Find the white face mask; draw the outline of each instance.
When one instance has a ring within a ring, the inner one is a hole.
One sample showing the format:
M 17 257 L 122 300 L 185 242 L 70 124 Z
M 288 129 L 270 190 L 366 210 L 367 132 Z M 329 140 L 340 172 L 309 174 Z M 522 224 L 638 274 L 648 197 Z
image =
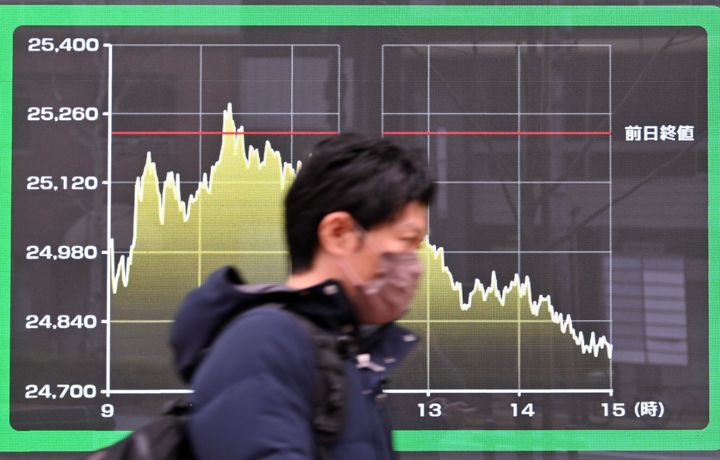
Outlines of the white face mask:
M 401 317 L 407 310 L 417 289 L 418 281 L 424 270 L 423 266 L 416 252 L 399 252 L 380 251 L 379 265 L 376 276 L 366 281 L 362 281 L 355 271 L 345 260 L 340 265 L 346 275 L 354 285 L 356 292 L 354 299 L 360 320 L 365 323 L 378 324 L 388 323 Z M 364 240 L 374 247 L 366 237 Z

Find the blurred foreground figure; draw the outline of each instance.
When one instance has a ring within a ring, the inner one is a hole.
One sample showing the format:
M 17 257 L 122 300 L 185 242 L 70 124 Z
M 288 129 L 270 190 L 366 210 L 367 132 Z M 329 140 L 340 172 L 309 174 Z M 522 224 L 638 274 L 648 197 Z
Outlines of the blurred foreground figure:
M 413 335 L 392 323 L 408 310 L 424 267 L 416 254 L 427 233 L 427 209 L 435 189 L 422 154 L 384 140 L 370 140 L 357 135 L 339 135 L 319 143 L 291 186 L 285 200 L 285 228 L 292 272 L 284 285 L 245 285 L 237 271 L 229 267 L 216 271 L 205 284 L 187 295 L 171 333 L 179 371 L 193 387 L 193 412 L 188 424 L 193 453 L 200 459 L 319 459 L 365 460 L 394 458 L 382 391 L 385 375 L 408 353 L 416 339 Z

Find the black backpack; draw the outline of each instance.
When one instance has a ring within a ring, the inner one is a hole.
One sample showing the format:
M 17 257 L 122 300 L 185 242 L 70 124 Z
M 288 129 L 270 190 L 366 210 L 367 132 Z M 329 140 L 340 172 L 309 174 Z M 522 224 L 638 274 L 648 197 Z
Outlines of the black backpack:
M 272 304 L 265 307 L 282 309 L 297 318 L 313 340 L 315 346 L 317 367 L 316 378 L 315 406 L 312 424 L 314 432 L 317 458 L 321 460 L 328 460 L 330 449 L 343 427 L 345 389 L 343 360 L 348 357 L 352 346 L 351 338 L 344 336 L 336 336 L 324 331 L 307 319 L 279 305 Z M 181 399 L 170 402 L 161 415 L 120 441 L 82 458 L 86 460 L 190 460 L 194 459 L 186 430 L 186 421 L 192 411 L 192 405 L 186 400 Z
M 132 433 L 122 440 L 101 450 L 94 452 L 82 459 L 86 460 L 190 460 L 194 458 L 185 429 L 185 422 L 191 411 L 191 404 L 185 400 L 172 401 L 162 415 Z

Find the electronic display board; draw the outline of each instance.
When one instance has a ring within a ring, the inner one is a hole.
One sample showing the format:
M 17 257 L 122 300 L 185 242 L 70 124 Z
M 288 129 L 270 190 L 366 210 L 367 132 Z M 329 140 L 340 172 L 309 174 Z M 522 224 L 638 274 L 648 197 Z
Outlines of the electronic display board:
M 410 312 L 399 321 L 421 339 L 413 354 L 391 375 L 386 389 L 399 451 L 578 450 L 714 450 L 720 448 L 718 385 L 719 368 L 718 223 L 718 126 L 720 86 L 720 12 L 714 7 L 503 7 L 217 6 L 0 6 L 0 451 L 95 450 L 148 421 L 169 400 L 190 392 L 173 371 L 167 335 L 181 297 L 220 265 L 235 264 L 252 283 L 283 282 L 289 271 L 282 224 L 282 196 L 318 139 L 350 131 L 386 137 L 423 149 L 437 181 L 437 196 L 429 212 L 429 234 L 420 251 L 426 270 Z

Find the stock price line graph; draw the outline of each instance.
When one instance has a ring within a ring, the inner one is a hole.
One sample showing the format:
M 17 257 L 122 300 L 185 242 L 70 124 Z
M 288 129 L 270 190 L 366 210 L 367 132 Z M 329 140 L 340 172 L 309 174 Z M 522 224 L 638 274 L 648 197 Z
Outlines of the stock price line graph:
M 290 270 L 282 223 L 282 199 L 318 139 L 353 130 L 421 148 L 438 184 L 436 198 L 428 212 L 430 232 L 418 251 L 426 269 L 409 312 L 398 321 L 420 339 L 414 350 L 390 375 L 385 389 L 399 450 L 601 449 L 614 442 L 619 430 L 628 449 L 673 436 L 679 450 L 712 432 L 713 311 L 709 225 L 710 188 L 717 175 L 707 137 L 711 123 L 708 78 L 716 46 L 704 27 L 624 24 L 605 28 L 541 26 L 529 20 L 526 26 L 464 27 L 306 26 L 196 27 L 18 27 L 12 38 L 12 148 L 9 250 L 7 397 L 10 402 L 6 418 L 13 450 L 43 432 L 85 451 L 145 423 L 168 400 L 191 392 L 175 375 L 167 339 L 182 297 L 221 265 L 236 265 L 250 283 L 282 283 Z M 667 126 L 684 127 L 683 140 L 668 138 Z
M 149 152 L 142 174 L 135 182 L 133 238 L 129 253 L 120 255 L 112 274 L 112 323 L 122 335 L 122 325 L 138 325 L 171 322 L 169 305 L 179 304 L 178 292 L 170 288 L 195 277 L 200 284 L 209 271 L 223 264 L 233 264 L 246 274 L 263 273 L 280 280 L 287 272 L 282 220 L 282 197 L 295 176 L 297 167 L 282 161 L 281 155 L 266 141 L 262 155 L 254 146 L 247 147 L 243 128 L 236 129 L 229 104 L 223 115 L 222 143 L 218 160 L 185 202 L 180 195 L 180 176 L 169 172 L 163 182 L 159 179 L 156 166 Z M 605 336 L 590 332 L 588 336 L 574 328 L 571 316 L 565 315 L 554 306 L 549 295 L 533 296 L 529 276 L 522 281 L 518 274 L 504 286 L 499 286 L 495 272 L 487 275 L 490 280 L 486 288 L 478 278 L 464 300 L 463 285 L 455 280 L 444 260 L 443 249 L 426 241 L 419 250 L 427 268 L 410 312 L 401 322 L 409 325 L 423 323 L 426 332 L 435 321 L 446 324 L 450 329 L 436 333 L 428 342 L 447 342 L 444 347 L 482 351 L 481 343 L 512 352 L 524 339 L 526 350 L 541 350 L 538 357 L 527 358 L 526 366 L 537 367 L 541 356 L 556 354 L 559 360 L 572 360 L 572 354 L 588 354 L 596 359 L 586 359 L 587 366 L 604 369 L 612 355 L 612 346 Z M 157 357 L 123 351 L 122 339 L 114 339 L 119 351 L 107 355 L 114 362 L 147 359 L 144 376 L 157 371 Z M 493 369 L 494 379 L 477 382 L 478 388 L 454 388 L 458 391 L 477 392 L 523 392 L 522 387 L 506 389 L 483 385 L 500 382 L 498 369 Z M 510 324 L 527 327 L 525 339 L 492 330 Z M 429 355 L 420 359 L 426 361 L 426 383 L 435 380 L 442 383 L 443 370 L 433 376 Z M 453 334 L 452 323 L 464 327 L 474 323 L 471 335 Z M 110 394 L 127 392 L 142 393 L 142 388 L 106 388 Z M 558 389 L 538 379 L 533 390 L 551 391 Z M 176 261 L 172 270 L 164 269 L 163 255 L 169 255 Z M 559 382 L 568 381 L 561 371 L 554 371 Z M 422 393 L 442 392 L 422 385 Z M 471 368 L 480 365 L 482 360 L 476 358 Z M 165 390 L 148 388 L 148 393 Z M 391 388 L 388 392 L 409 392 Z M 494 367 L 493 363 L 487 361 L 483 366 Z M 518 373 L 524 366 L 518 361 Z M 113 252 L 109 260 L 117 260 Z
M 142 175 L 136 179 L 135 192 L 133 238 L 128 254 L 120 256 L 118 264 L 113 266 L 112 283 L 113 294 L 118 294 L 120 283 L 124 289 L 133 288 L 147 279 L 147 274 L 154 272 L 152 254 L 156 251 L 183 255 L 188 253 L 198 259 L 197 282 L 202 282 L 202 257 L 206 254 L 255 254 L 254 248 L 267 248 L 267 253 L 284 254 L 284 237 L 282 233 L 282 209 L 279 201 L 297 173 L 290 163 L 284 163 L 279 153 L 266 141 L 261 159 L 259 150 L 251 146 L 246 150 L 244 129 L 236 130 L 232 115 L 232 104 L 223 112 L 222 145 L 218 159 L 185 202 L 182 197 L 180 176 L 169 172 L 163 181 L 158 176 L 157 167 L 149 151 Z M 133 264 L 140 273 L 129 287 L 130 271 Z M 285 269 L 284 264 L 272 268 L 280 277 Z

